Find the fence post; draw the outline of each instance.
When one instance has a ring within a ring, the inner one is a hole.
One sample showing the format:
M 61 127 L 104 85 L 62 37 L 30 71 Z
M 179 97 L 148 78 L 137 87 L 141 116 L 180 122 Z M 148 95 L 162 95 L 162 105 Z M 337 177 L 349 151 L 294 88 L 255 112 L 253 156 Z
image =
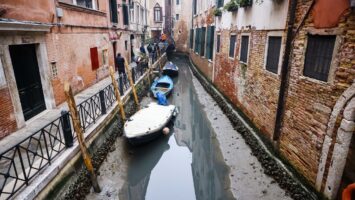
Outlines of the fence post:
M 83 131 L 80 122 L 79 116 L 74 98 L 71 87 L 68 82 L 65 82 L 64 87 L 65 94 L 68 106 L 71 113 L 74 127 L 82 154 L 84 162 L 88 171 L 89 171 L 92 184 L 95 192 L 97 193 L 101 192 L 100 186 L 99 185 L 97 179 L 91 160 L 91 158 L 88 152 L 83 135 Z
M 136 91 L 135 86 L 132 79 L 132 75 L 129 69 L 127 59 L 125 59 L 125 67 L 126 71 L 128 74 L 128 79 L 129 79 L 132 90 L 134 97 L 134 99 L 138 109 L 139 109 L 140 105 L 139 104 L 138 97 Z
M 104 90 L 100 90 L 99 92 L 99 96 L 101 104 L 101 108 L 102 112 L 103 115 L 107 113 L 106 107 L 105 100 Z
M 122 121 L 125 121 L 126 119 L 125 113 L 123 105 L 121 101 L 121 97 L 119 92 L 118 89 L 117 83 L 115 78 L 114 75 L 114 70 L 112 66 L 110 66 L 109 69 L 112 82 L 114 89 L 116 99 L 119 106 L 120 111 L 121 115 Z
M 66 147 L 68 148 L 73 146 L 73 138 L 71 126 L 70 122 L 69 113 L 68 111 L 62 110 L 61 113 L 61 122 L 64 138 Z
M 119 79 L 118 77 L 119 83 L 119 91 L 122 96 L 124 94 L 123 85 L 124 84 L 123 81 L 123 76 L 122 78 L 123 74 L 119 74 Z

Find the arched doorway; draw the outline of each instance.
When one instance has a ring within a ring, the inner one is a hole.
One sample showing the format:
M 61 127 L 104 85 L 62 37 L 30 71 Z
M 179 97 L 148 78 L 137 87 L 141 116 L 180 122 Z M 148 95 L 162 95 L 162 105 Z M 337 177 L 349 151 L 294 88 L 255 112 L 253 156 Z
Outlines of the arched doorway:
M 342 94 L 334 107 L 328 123 L 327 132 L 324 141 L 317 175 L 316 186 L 318 190 L 323 192 L 325 196 L 331 199 L 335 199 L 339 190 L 340 192 L 346 184 L 355 181 L 355 173 L 350 169 L 355 169 L 354 146 L 355 114 L 355 83 Z

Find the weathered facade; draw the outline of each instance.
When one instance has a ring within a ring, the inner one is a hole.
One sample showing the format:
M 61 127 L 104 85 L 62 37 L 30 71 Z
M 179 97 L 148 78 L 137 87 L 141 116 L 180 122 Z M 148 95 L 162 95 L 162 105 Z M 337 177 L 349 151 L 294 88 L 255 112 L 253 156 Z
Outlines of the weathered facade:
M 247 116 L 266 138 L 275 143 L 282 156 L 287 160 L 318 190 L 330 198 L 336 198 L 339 187 L 343 187 L 355 179 L 353 171 L 354 167 L 354 116 L 355 111 L 353 106 L 355 69 L 354 57 L 355 53 L 354 40 L 354 8 L 350 8 L 350 1 L 344 0 L 338 2 L 336 6 L 327 0 L 313 1 L 294 1 L 297 6 L 293 8 L 291 1 L 250 1 L 236 8 L 230 5 L 230 1 L 207 1 L 193 0 L 191 4 L 193 16 L 193 24 L 190 31 L 191 35 L 188 42 L 190 50 L 190 58 L 203 74 L 236 106 Z M 291 11 L 295 14 L 294 24 L 291 37 L 287 37 L 287 24 L 292 24 Z M 291 54 L 285 54 L 288 40 Z M 276 125 L 281 123 L 281 129 L 275 129 Z M 281 96 L 285 97 L 283 102 L 279 100 Z M 284 72 L 288 76 L 282 76 Z
M 177 51 L 184 52 L 188 53 L 190 41 L 189 40 L 190 29 L 192 24 L 192 20 L 191 16 L 192 10 L 191 2 L 189 1 L 177 0 L 173 0 L 173 4 L 174 8 L 172 11 L 172 16 L 174 20 L 173 32 L 173 36 L 175 43 L 175 44 Z
M 14 131 L 24 126 L 35 116 L 64 102 L 65 98 L 63 88 L 64 82 L 68 81 L 72 86 L 75 93 L 81 91 L 108 76 L 108 66 L 115 66 L 114 57 L 119 52 L 128 58 L 132 55 L 132 49 L 140 47 L 140 38 L 144 32 L 143 28 L 146 24 L 144 0 L 136 2 L 140 5 L 135 7 L 139 21 L 132 20 L 134 24 L 129 22 L 129 12 L 130 2 L 123 0 L 113 0 L 109 1 L 103 0 L 60 0 L 52 1 L 42 0 L 30 3 L 22 0 L 0 0 L 0 82 L 0 102 L 2 102 L 0 120 L 0 139 Z

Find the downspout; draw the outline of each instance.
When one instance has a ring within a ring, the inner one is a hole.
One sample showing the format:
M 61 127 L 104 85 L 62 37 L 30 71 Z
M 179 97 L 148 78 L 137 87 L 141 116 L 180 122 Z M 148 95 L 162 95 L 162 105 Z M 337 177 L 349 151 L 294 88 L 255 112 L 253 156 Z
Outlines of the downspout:
M 278 142 L 281 134 L 281 130 L 282 124 L 285 108 L 285 103 L 287 93 L 289 77 L 290 65 L 289 61 L 291 52 L 291 46 L 294 35 L 293 31 L 295 20 L 295 14 L 297 6 L 297 1 L 299 0 L 290 0 L 290 4 L 288 9 L 289 17 L 287 25 L 287 32 L 285 48 L 284 57 L 282 64 L 281 73 L 281 81 L 279 93 L 278 103 L 276 117 L 275 125 L 274 129 L 273 140 Z

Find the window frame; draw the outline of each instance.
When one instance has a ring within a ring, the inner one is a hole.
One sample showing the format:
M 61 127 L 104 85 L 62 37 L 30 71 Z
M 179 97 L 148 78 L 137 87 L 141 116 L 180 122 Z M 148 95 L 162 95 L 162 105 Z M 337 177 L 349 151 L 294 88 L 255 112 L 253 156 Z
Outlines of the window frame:
M 99 5 L 98 7 L 98 1 L 96 0 L 91 0 L 92 6 L 92 8 L 85 6 L 78 5 L 77 0 L 73 0 L 72 3 L 73 1 L 73 5 L 78 6 L 84 8 L 95 10 L 98 10 Z M 86 1 L 88 0 L 84 0 Z
M 162 22 L 162 8 L 157 2 L 153 8 L 154 22 Z M 159 15 L 159 19 L 156 18 L 156 13 L 160 14 Z
M 251 34 L 249 33 L 241 33 L 240 36 L 239 53 L 238 51 L 239 55 L 238 58 L 239 62 L 243 64 L 248 65 L 250 52 L 250 46 Z M 246 62 L 240 60 L 241 56 L 242 48 L 242 37 L 245 36 L 243 37 L 248 36 L 248 43 L 247 58 Z
M 228 55 L 229 59 L 230 59 L 234 60 L 236 55 L 237 38 L 238 37 L 236 33 L 231 33 L 229 39 L 229 48 Z M 235 36 L 235 40 L 233 52 L 233 57 L 230 56 L 231 44 L 231 37 L 234 36 Z
M 264 60 L 263 67 L 266 72 L 276 75 L 280 75 L 281 74 L 281 70 L 284 53 L 285 44 L 283 43 L 285 42 L 284 39 L 285 39 L 282 31 L 277 31 L 275 32 L 270 32 L 267 34 L 266 45 L 265 43 Z M 267 59 L 268 53 L 269 41 L 269 37 L 281 37 L 280 55 L 279 58 L 277 73 L 272 72 L 266 69 Z
M 329 84 L 334 82 L 335 73 L 336 65 L 337 67 L 339 60 L 335 58 L 337 54 L 340 47 L 341 41 L 342 40 L 339 36 L 340 33 L 335 33 L 331 31 L 327 32 L 328 31 L 324 31 L 321 35 L 320 33 L 316 31 L 308 30 L 305 34 L 305 45 L 303 51 L 303 55 L 302 59 L 303 63 L 301 68 L 300 69 L 300 75 L 301 79 L 304 79 L 308 80 L 312 82 L 324 84 Z M 329 68 L 327 79 L 326 81 L 318 79 L 313 77 L 307 76 L 304 73 L 305 68 L 306 60 L 307 49 L 309 44 L 309 35 L 330 36 L 335 36 L 335 39 L 330 63 Z
M 221 33 L 217 32 L 219 33 L 216 33 L 216 40 L 215 51 L 216 53 L 220 53 L 221 51 L 221 47 L 220 49 L 221 45 Z

